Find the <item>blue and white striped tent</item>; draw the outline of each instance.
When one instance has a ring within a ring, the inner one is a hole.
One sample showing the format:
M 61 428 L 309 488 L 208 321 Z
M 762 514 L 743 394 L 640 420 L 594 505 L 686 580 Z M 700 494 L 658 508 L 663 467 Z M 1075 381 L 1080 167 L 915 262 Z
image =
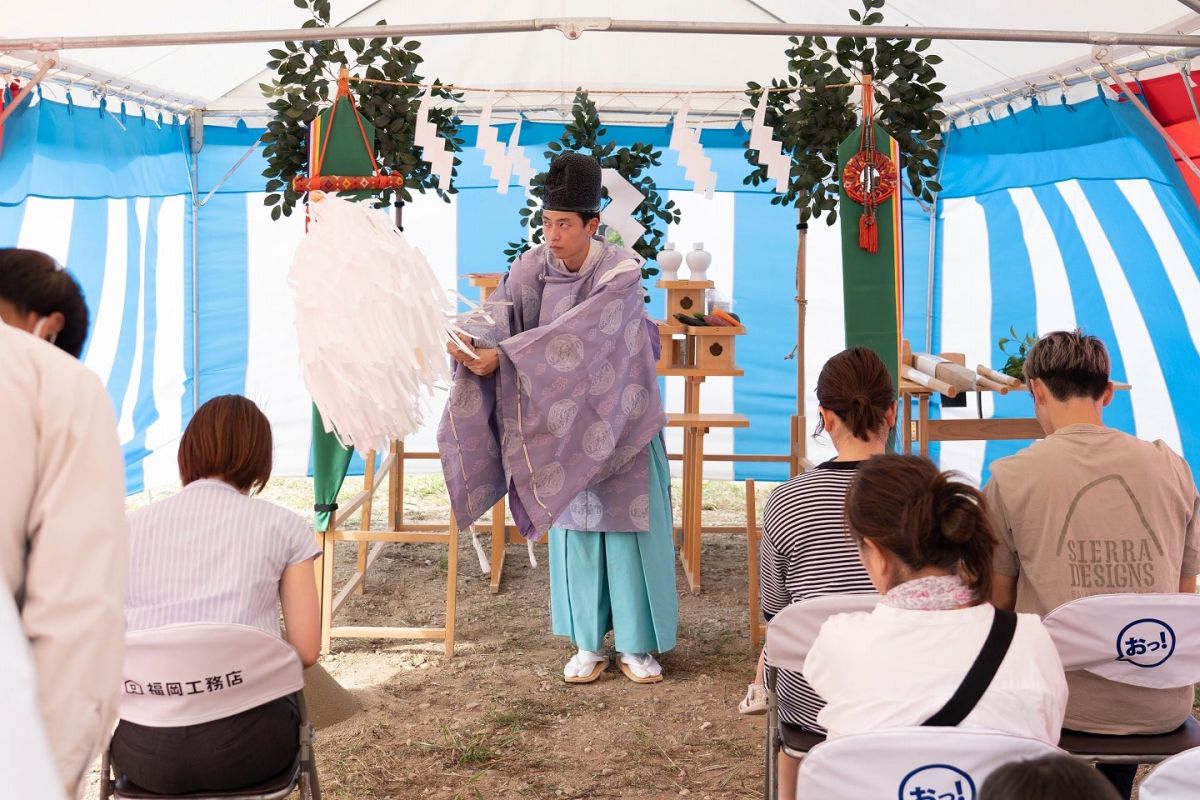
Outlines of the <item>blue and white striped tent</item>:
M 278 473 L 303 474 L 309 466 L 308 401 L 299 377 L 286 271 L 302 227 L 298 217 L 271 223 L 263 206 L 257 154 L 222 185 L 217 184 L 259 132 L 209 126 L 199 161 L 198 267 L 193 286 L 190 185 L 186 125 L 130 117 L 125 120 L 44 100 L 19 113 L 8 127 L 0 167 L 0 244 L 40 248 L 69 266 L 82 282 L 94 318 L 84 361 L 105 379 L 118 412 L 130 491 L 174 480 L 174 444 L 196 400 L 227 392 L 245 393 L 263 406 L 276 428 Z M 1111 344 L 1115 376 L 1132 382 L 1134 391 L 1119 394 L 1108 414 L 1112 424 L 1144 437 L 1162 438 L 1190 459 L 1200 457 L 1195 406 L 1200 396 L 1200 291 L 1195 268 L 1200 247 L 1195 211 L 1158 136 L 1127 105 L 1095 100 L 1072 106 L 1034 109 L 948 134 L 938 207 L 932 317 L 933 350 L 965 352 L 969 363 L 1002 363 L 996 341 L 1007 332 L 1081 326 Z M 712 434 L 709 452 L 785 453 L 795 385 L 789 354 L 794 340 L 792 289 L 795 231 L 793 212 L 769 204 L 769 193 L 744 191 L 740 130 L 704 135 L 722 182 L 712 201 L 687 191 L 679 169 L 665 165 L 656 179 L 684 209 L 684 221 L 670 235 L 684 247 L 701 240 L 714 255 L 714 277 L 750 325 L 739 352 L 745 378 L 712 380 L 704 389 L 705 407 L 749 414 L 749 430 Z M 459 274 L 503 268 L 502 247 L 517 235 L 520 190 L 498 195 L 475 149 L 467 148 L 454 203 L 423 197 L 405 209 L 405 228 L 449 286 L 471 293 Z M 842 346 L 838 238 L 818 223 L 810 234 L 808 360 L 810 388 L 823 360 Z M 906 333 L 919 349 L 926 339 L 929 215 L 906 197 Z M 980 478 L 990 460 L 1013 451 L 1019 443 L 949 443 L 940 448 L 941 463 Z M 983 415 L 1028 415 L 1028 397 L 983 395 Z M 557 133 L 554 126 L 531 125 L 522 139 L 533 153 Z M 615 134 L 665 144 L 667 129 L 628 129 Z M 740 464 L 737 476 L 779 477 L 780 466 Z M 410 440 L 410 449 L 433 450 L 431 429 Z M 668 407 L 681 405 L 677 386 L 667 384 Z M 731 470 L 715 464 L 709 475 L 730 476 Z M 975 415 L 972 407 L 942 413 Z

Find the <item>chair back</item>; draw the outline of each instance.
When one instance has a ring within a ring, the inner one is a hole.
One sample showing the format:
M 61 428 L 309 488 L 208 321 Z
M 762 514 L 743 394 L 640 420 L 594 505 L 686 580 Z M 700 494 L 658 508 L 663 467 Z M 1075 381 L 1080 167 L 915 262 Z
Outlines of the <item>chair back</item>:
M 979 729 L 939 727 L 905 727 L 846 736 L 826 741 L 814 747 L 801 763 L 797 781 L 797 798 L 902 798 L 906 800 L 975 800 L 984 781 L 994 770 L 1009 762 L 1063 753 L 1058 748 L 1036 739 Z
M 877 594 L 838 594 L 812 598 L 790 605 L 773 617 L 767 629 L 766 644 L 766 663 L 772 667 L 801 673 L 810 649 L 826 619 L 835 614 L 864 611 L 872 611 L 881 597 Z
M 302 666 L 296 650 L 285 641 L 259 629 L 239 624 L 194 623 L 173 625 L 133 632 L 126 636 L 126 653 L 118 714 L 124 720 L 151 727 L 175 727 L 193 725 L 229 717 L 300 690 L 303 686 Z
M 1186 686 L 1200 681 L 1200 594 L 1179 594 L 1126 593 L 1093 595 L 1069 602 L 1051 611 L 1043 620 L 1054 642 L 1066 671 L 1085 670 L 1106 679 L 1142 687 L 1162 689 Z
M 1161 762 L 1140 784 L 1138 792 L 1139 800 L 1194 800 L 1200 796 L 1200 746 L 1181 752 Z
M 57 767 L 53 759 L 36 700 L 36 674 L 25 634 L 12 597 L 6 592 L 0 592 L 0 676 L 5 690 L 0 695 L 0 781 L 3 785 L 0 795 L 7 797 L 36 798 L 48 800 L 62 800 L 64 794 Z

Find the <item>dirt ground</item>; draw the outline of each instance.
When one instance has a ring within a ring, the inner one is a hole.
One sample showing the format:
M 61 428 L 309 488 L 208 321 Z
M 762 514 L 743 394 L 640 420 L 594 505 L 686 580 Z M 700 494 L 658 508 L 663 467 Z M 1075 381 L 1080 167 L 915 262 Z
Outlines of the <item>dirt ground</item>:
M 681 796 L 719 800 L 762 796 L 764 717 L 742 718 L 735 709 L 753 672 L 756 655 L 749 643 L 745 538 L 736 534 L 711 534 L 703 538 L 703 593 L 692 596 L 677 568 L 680 603 L 679 643 L 660 658 L 667 679 L 658 685 L 635 685 L 613 667 L 595 684 L 570 687 L 561 680 L 561 667 L 573 652 L 569 640 L 550 635 L 548 574 L 544 546 L 538 548 L 539 566 L 531 569 L 523 545 L 508 546 L 501 593 L 492 595 L 466 534 L 460 542 L 456 656 L 447 662 L 440 643 L 339 639 L 321 663 L 364 707 L 355 717 L 319 732 L 316 748 L 322 785 L 326 798 L 364 800 L 371 798 L 661 798 Z M 442 624 L 446 573 L 444 546 L 390 544 L 370 570 L 365 594 L 351 599 L 335 620 L 337 624 L 420 626 Z M 439 478 L 419 476 L 406 480 L 406 517 L 412 521 L 447 519 L 448 514 Z M 706 487 L 706 525 L 745 524 L 741 483 L 712 483 Z M 310 481 L 276 480 L 265 495 L 302 513 L 311 506 Z M 355 544 L 338 544 L 339 586 L 353 570 Z M 382 528 L 385 496 L 377 499 L 375 528 Z M 350 497 L 362 483 L 351 478 L 342 498 Z M 760 509 L 771 486 L 760 486 Z

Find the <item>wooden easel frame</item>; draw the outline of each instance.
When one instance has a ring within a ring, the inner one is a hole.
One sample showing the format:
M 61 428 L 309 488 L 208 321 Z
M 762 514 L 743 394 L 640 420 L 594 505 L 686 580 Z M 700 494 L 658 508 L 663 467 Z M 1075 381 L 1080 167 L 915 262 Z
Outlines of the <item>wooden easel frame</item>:
M 443 641 L 446 657 L 453 657 L 455 639 L 458 542 L 457 526 L 452 513 L 449 525 L 403 525 L 403 444 L 393 440 L 388 454 L 376 469 L 376 451 L 370 451 L 365 458 L 363 490 L 335 514 L 328 531 L 315 532 L 322 551 L 318 564 L 322 652 L 330 652 L 332 638 L 349 638 L 409 639 Z M 334 618 L 352 594 L 363 595 L 367 573 L 386 543 L 434 543 L 447 545 L 446 621 L 443 627 L 334 626 Z M 355 574 L 335 593 L 335 544 L 344 541 L 358 542 Z M 371 531 L 371 516 L 374 494 L 384 479 L 388 482 L 388 527 L 381 531 Z M 339 530 L 356 511 L 360 513 L 358 530 Z

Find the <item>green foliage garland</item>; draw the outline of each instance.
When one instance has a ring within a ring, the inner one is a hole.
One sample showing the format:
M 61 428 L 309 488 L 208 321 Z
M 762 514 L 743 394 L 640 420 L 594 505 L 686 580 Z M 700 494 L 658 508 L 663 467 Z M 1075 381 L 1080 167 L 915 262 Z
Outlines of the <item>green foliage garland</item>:
M 832 46 L 822 37 L 790 38 L 788 77 L 772 80 L 772 88 L 807 87 L 811 89 L 782 92 L 763 92 L 760 85 L 749 82 L 747 94 L 753 105 L 764 100 L 769 104 L 764 118 L 792 159 L 789 186 L 771 199 L 773 204 L 788 204 L 799 208 L 801 223 L 825 215 L 830 226 L 836 222 L 840 177 L 837 167 L 837 147 L 858 127 L 858 114 L 851 102 L 853 86 L 865 71 L 872 72 L 878 122 L 898 142 L 912 194 L 929 202 L 941 187 L 935 182 L 944 113 L 936 108 L 945 85 L 936 81 L 935 66 L 942 58 L 925 53 L 931 41 L 869 39 L 863 36 L 839 38 Z M 850 18 L 867 26 L 882 22 L 885 0 L 862 0 L 862 12 L 850 9 Z M 746 158 L 755 168 L 742 182 L 756 186 L 767 180 L 766 168 L 757 164 L 757 151 L 747 150 Z
M 634 212 L 635 219 L 646 228 L 645 234 L 631 247 L 649 263 L 653 262 L 663 242 L 667 225 L 680 222 L 680 212 L 674 203 L 658 192 L 652 179 L 647 173 L 650 168 L 660 165 L 662 152 L 649 145 L 638 143 L 618 149 L 613 141 L 601 141 L 608 131 L 601 125 L 597 107 L 585 91 L 579 89 L 574 99 L 571 122 L 567 124 L 560 139 L 549 143 L 544 157 L 551 160 L 566 151 L 576 151 L 590 155 L 598 160 L 602 168 L 613 168 L 647 197 Z M 532 227 L 532 244 L 543 243 L 541 199 L 544 193 L 545 172 L 531 180 L 530 196 L 525 207 L 520 210 L 522 225 Z M 522 238 L 521 242 L 510 242 L 505 254 L 511 263 L 531 246 L 528 239 Z M 660 271 L 655 267 L 642 265 L 642 279 L 648 279 Z
M 289 215 L 303 195 L 290 187 L 293 177 L 306 174 L 308 125 L 335 95 L 339 67 L 363 69 L 363 78 L 409 84 L 425 82 L 417 71 L 422 60 L 419 41 L 380 37 L 348 40 L 349 53 L 335 40 L 284 42 L 282 49 L 270 49 L 267 67 L 278 73 L 272 83 L 259 85 L 265 96 L 273 98 L 267 106 L 275 112 L 262 139 L 268 167 L 262 172 L 267 179 L 265 204 L 271 208 L 272 220 Z M 416 118 L 422 89 L 413 85 L 401 86 L 357 81 L 350 85 L 361 114 L 375 126 L 376 159 L 381 172 L 404 175 L 404 188 L 380 192 L 380 205 L 390 204 L 395 193 L 403 202 L 412 200 L 411 188 L 423 193 L 431 188 L 446 201 L 456 190 L 441 191 L 428 163 L 418 157 L 414 139 Z M 450 108 L 435 108 L 430 114 L 431 120 L 456 153 L 462 151 L 462 141 L 457 135 L 461 124 Z M 303 23 L 304 28 L 330 27 L 330 0 L 292 0 L 297 7 L 309 11 L 311 18 Z M 436 85 L 432 94 L 448 100 L 458 100 L 462 97 Z

